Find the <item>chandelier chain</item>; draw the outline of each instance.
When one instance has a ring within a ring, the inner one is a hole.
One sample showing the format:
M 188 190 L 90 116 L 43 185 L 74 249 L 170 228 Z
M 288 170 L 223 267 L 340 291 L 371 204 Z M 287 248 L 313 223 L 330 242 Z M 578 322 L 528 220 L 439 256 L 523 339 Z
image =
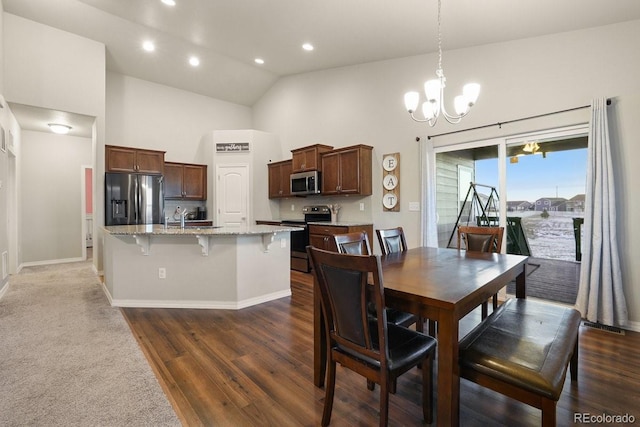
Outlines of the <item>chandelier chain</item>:
M 438 13 L 437 20 L 438 42 L 438 50 L 439 54 L 438 67 L 439 70 L 442 70 L 442 45 L 441 24 L 441 0 L 438 0 Z

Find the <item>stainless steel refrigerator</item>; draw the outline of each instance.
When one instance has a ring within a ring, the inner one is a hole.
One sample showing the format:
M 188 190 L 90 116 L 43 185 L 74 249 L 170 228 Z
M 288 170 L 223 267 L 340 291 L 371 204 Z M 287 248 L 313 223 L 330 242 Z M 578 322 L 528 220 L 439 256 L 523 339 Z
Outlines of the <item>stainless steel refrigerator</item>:
M 151 175 L 120 173 L 105 173 L 105 225 L 160 224 L 164 223 L 164 188 L 162 175 Z

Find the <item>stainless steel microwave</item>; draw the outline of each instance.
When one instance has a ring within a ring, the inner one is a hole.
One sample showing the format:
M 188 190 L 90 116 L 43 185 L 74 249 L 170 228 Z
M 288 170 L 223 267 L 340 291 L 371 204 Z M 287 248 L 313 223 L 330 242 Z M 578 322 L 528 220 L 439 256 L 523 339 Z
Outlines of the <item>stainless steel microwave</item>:
M 309 171 L 305 172 L 295 173 L 290 175 L 290 190 L 292 195 L 307 195 L 320 194 L 321 190 L 320 185 L 320 171 Z

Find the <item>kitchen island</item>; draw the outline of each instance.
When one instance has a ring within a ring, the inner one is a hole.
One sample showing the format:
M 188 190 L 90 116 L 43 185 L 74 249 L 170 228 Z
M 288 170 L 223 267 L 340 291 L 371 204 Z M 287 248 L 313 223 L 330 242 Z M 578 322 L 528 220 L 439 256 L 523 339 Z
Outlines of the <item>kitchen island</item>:
M 260 225 L 240 227 L 170 227 L 154 224 L 149 225 L 111 226 L 104 227 L 104 290 L 112 306 L 129 307 L 203 308 L 216 309 L 239 309 L 291 295 L 290 284 L 290 232 L 300 230 L 294 227 Z

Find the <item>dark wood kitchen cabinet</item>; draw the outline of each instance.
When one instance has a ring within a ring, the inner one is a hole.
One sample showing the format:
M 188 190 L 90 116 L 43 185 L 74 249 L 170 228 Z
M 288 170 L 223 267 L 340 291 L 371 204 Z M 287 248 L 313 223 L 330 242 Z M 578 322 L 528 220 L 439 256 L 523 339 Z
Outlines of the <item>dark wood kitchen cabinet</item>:
M 364 145 L 356 145 L 321 154 L 322 185 L 321 187 L 323 195 L 342 195 L 346 194 L 363 195 L 372 195 L 372 151 L 373 147 Z
M 292 173 L 308 171 L 321 170 L 320 155 L 325 152 L 331 151 L 334 147 L 320 144 L 316 144 L 314 145 L 293 150 L 292 151 Z
M 105 172 L 112 172 L 141 173 L 152 174 L 164 174 L 164 161 L 165 151 L 160 151 L 107 145 L 105 148 Z
M 334 235 L 362 231 L 366 231 L 370 247 L 373 249 L 373 241 L 371 240 L 373 235 L 373 224 L 353 225 L 327 225 L 309 224 L 309 244 L 317 248 L 330 251 L 337 251 L 333 237 Z
M 292 169 L 292 160 L 282 161 L 268 164 L 269 195 L 268 196 L 270 199 L 287 197 L 291 196 L 290 189 L 290 177 Z
M 207 165 L 166 162 L 164 166 L 164 171 L 165 183 L 164 187 L 165 191 L 165 199 L 174 200 L 207 200 Z

